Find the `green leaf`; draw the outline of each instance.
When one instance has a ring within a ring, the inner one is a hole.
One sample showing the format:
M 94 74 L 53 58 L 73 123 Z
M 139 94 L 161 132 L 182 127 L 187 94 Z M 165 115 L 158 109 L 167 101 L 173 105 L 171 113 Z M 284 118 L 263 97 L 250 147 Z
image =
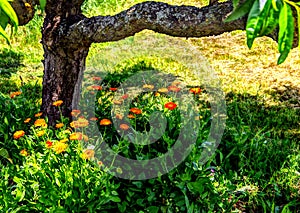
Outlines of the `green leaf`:
M 0 151 L 0 156 L 8 160 L 9 162 L 13 164 L 12 159 L 11 159 L 7 150 L 3 148 L 1 148 Z
M 291 7 L 284 2 L 282 7 L 280 11 L 279 20 L 279 27 L 278 44 L 278 48 L 280 53 L 280 57 L 278 59 L 277 64 L 282 64 L 280 63 L 284 62 L 290 51 L 292 47 L 294 35 L 294 20 L 292 12 Z
M 267 6 L 269 7 L 267 13 L 266 12 L 266 17 L 263 21 L 262 29 L 261 30 L 259 34 L 259 36 L 262 36 L 270 34 L 278 25 L 279 19 L 279 12 L 278 8 L 281 8 L 282 6 L 281 2 L 280 1 L 276 1 L 277 4 L 275 5 L 275 9 L 273 4 L 270 4 Z M 272 0 L 272 2 L 271 3 L 274 1 Z
M 249 48 L 249 50 L 252 46 L 255 38 L 259 36 L 258 35 L 261 30 L 262 26 L 270 5 L 272 2 L 272 0 L 256 0 L 253 5 L 250 11 L 247 22 L 246 28 L 247 40 L 247 44 Z
M 11 6 L 7 0 L 0 0 L 0 9 L 7 15 L 14 26 L 17 31 L 18 22 L 18 18 L 14 10 Z
M 39 0 L 40 6 L 42 11 L 43 9 L 44 11 L 46 4 L 46 0 Z
M 242 4 L 240 5 L 235 9 L 234 10 L 224 21 L 224 22 L 228 22 L 236 20 L 242 17 L 248 13 L 249 13 L 250 10 L 253 4 L 254 0 L 248 0 L 246 1 Z
M 0 8 L 0 26 L 5 30 L 7 25 L 9 21 L 9 18 L 3 11 L 2 12 Z
M 2 27 L 1 25 L 0 28 L 0 35 L 6 39 L 6 42 L 10 45 L 9 37 L 8 36 Z
M 235 10 L 238 5 L 239 3 L 239 0 L 232 0 L 233 6 Z

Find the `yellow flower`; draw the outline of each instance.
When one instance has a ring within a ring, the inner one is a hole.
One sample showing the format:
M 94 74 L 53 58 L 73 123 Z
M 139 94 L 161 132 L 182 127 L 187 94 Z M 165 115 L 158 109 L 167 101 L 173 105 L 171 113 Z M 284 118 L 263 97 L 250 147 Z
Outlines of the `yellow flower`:
M 53 146 L 53 150 L 57 153 L 55 154 L 59 154 L 63 152 L 67 149 L 68 145 L 66 143 L 62 142 L 58 141 L 60 142 L 56 142 Z
M 167 93 L 169 90 L 166 88 L 161 88 L 157 90 L 159 91 L 157 92 L 163 93 Z
M 143 84 L 143 89 L 150 89 L 150 90 L 154 89 L 154 85 L 146 84 L 144 86 Z
M 35 117 L 39 117 L 44 113 L 40 112 L 38 113 L 37 114 L 36 112 Z
M 74 132 L 76 133 L 72 133 L 70 136 L 70 140 L 81 140 L 82 138 L 82 133 L 78 132 Z
M 20 151 L 20 155 L 24 156 L 28 156 L 29 154 L 27 150 L 25 149 L 24 149 Z
M 94 157 L 95 151 L 92 149 L 88 149 L 84 150 L 84 152 L 82 154 L 82 158 L 85 159 L 93 159 Z
M 66 138 L 61 140 L 58 142 L 64 143 L 68 141 L 68 139 Z
M 70 125 L 72 128 L 76 128 L 85 127 L 89 125 L 89 121 L 86 119 L 82 117 L 81 117 L 76 121 L 74 121 L 70 123 Z
M 37 127 L 47 127 L 47 123 L 46 123 L 45 119 L 38 119 L 34 122 L 34 126 Z
M 16 131 L 13 135 L 13 138 L 16 139 L 18 139 L 24 136 L 25 134 L 26 133 L 22 130 L 18 130 L 20 131 Z
M 44 135 L 45 134 L 45 130 L 42 130 L 37 132 L 37 136 L 40 137 Z
M 24 123 L 29 123 L 31 120 L 31 118 L 28 118 L 24 120 Z
M 64 126 L 64 124 L 63 123 L 59 123 L 55 125 L 56 128 L 60 128 Z
M 52 105 L 57 107 L 62 105 L 63 101 L 62 100 L 58 100 L 54 102 L 53 103 Z

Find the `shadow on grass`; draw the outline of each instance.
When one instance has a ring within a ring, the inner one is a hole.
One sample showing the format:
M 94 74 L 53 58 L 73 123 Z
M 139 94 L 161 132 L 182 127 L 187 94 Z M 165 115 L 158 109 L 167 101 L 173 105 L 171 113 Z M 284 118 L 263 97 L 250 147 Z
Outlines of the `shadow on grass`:
M 12 74 L 17 72 L 19 67 L 21 66 L 25 66 L 22 63 L 24 56 L 22 53 L 14 51 L 15 50 L 5 48 L 1 50 L 0 51 L 0 77 L 10 77 L 11 75 Z

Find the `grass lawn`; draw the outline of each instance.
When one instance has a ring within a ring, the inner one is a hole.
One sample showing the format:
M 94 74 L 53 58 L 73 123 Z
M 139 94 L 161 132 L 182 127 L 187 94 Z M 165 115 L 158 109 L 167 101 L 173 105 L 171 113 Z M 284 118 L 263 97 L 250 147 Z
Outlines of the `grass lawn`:
M 128 144 L 128 139 L 122 139 L 111 124 L 112 118 L 111 114 L 113 98 L 116 93 L 112 88 L 118 87 L 124 79 L 139 70 L 157 68 L 166 72 L 183 72 L 184 68 L 174 62 L 157 58 L 140 57 L 117 66 L 114 73 L 110 73 L 104 80 L 101 85 L 97 85 L 98 77 L 91 74 L 86 77 L 90 79 L 85 86 L 83 97 L 93 94 L 97 96 L 96 118 L 74 111 L 74 118 L 82 122 L 69 124 L 64 117 L 55 128 L 48 128 L 38 113 L 41 102 L 41 86 L 43 71 L 42 59 L 43 51 L 40 41 L 41 15 L 37 15 L 26 27 L 19 27 L 17 34 L 12 39 L 12 49 L 4 43 L 4 38 L 0 41 L 0 210 L 6 212 L 141 212 L 300 212 L 300 130 L 299 126 L 300 108 L 300 50 L 294 49 L 283 64 L 276 65 L 278 54 L 276 43 L 268 38 L 260 38 L 255 41 L 252 50 L 247 49 L 245 32 L 239 31 L 203 38 L 189 38 L 186 42 L 194 45 L 207 60 L 219 77 L 225 96 L 227 111 L 226 127 L 219 147 L 211 159 L 203 165 L 199 164 L 199 152 L 208 135 L 211 122 L 210 105 L 205 98 L 206 90 L 200 85 L 194 85 L 188 78 L 184 79 L 189 88 L 197 86 L 203 91 L 194 95 L 197 106 L 201 113 L 199 120 L 201 132 L 191 153 L 182 164 L 172 171 L 157 178 L 136 181 L 124 180 L 112 175 L 104 159 L 94 154 L 94 148 L 84 145 L 94 140 L 86 135 L 95 127 L 114 151 L 126 157 L 134 159 L 150 159 L 163 154 L 173 145 L 183 121 L 179 119 L 178 108 L 167 108 L 165 103 L 177 103 L 170 95 L 172 91 L 158 93 L 151 89 L 151 85 L 140 85 L 148 90 L 128 104 L 132 118 L 127 119 L 128 123 L 119 127 L 126 132 L 131 124 L 133 130 L 142 132 L 149 129 L 149 115 L 158 108 L 168 122 L 166 130 L 159 139 L 160 146 L 153 144 L 146 146 Z M 83 8 L 87 16 L 114 14 L 140 1 L 101 1 L 89 0 Z M 112 47 L 114 43 L 92 44 L 88 59 L 88 65 L 93 65 L 92 58 L 107 47 Z M 163 2 L 203 6 L 209 3 L 202 1 L 180 1 L 170 0 Z M 135 36 L 145 38 L 157 35 L 149 31 L 144 31 Z M 76 133 L 71 127 L 77 126 L 81 131 Z M 114 168 L 116 173 L 122 174 L 121 168 Z M 14 93 L 21 90 L 22 94 Z

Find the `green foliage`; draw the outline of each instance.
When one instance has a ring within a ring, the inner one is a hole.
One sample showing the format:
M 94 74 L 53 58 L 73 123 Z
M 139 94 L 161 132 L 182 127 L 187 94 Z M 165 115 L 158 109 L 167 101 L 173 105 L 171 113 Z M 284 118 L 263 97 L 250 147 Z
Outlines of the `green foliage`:
M 15 30 L 17 30 L 18 22 L 18 18 L 14 10 L 11 6 L 7 0 L 0 0 L 0 35 L 4 37 L 6 40 L 8 44 L 9 42 L 9 38 L 5 31 L 4 31 L 6 27 L 10 20 L 10 22 L 15 28 Z

